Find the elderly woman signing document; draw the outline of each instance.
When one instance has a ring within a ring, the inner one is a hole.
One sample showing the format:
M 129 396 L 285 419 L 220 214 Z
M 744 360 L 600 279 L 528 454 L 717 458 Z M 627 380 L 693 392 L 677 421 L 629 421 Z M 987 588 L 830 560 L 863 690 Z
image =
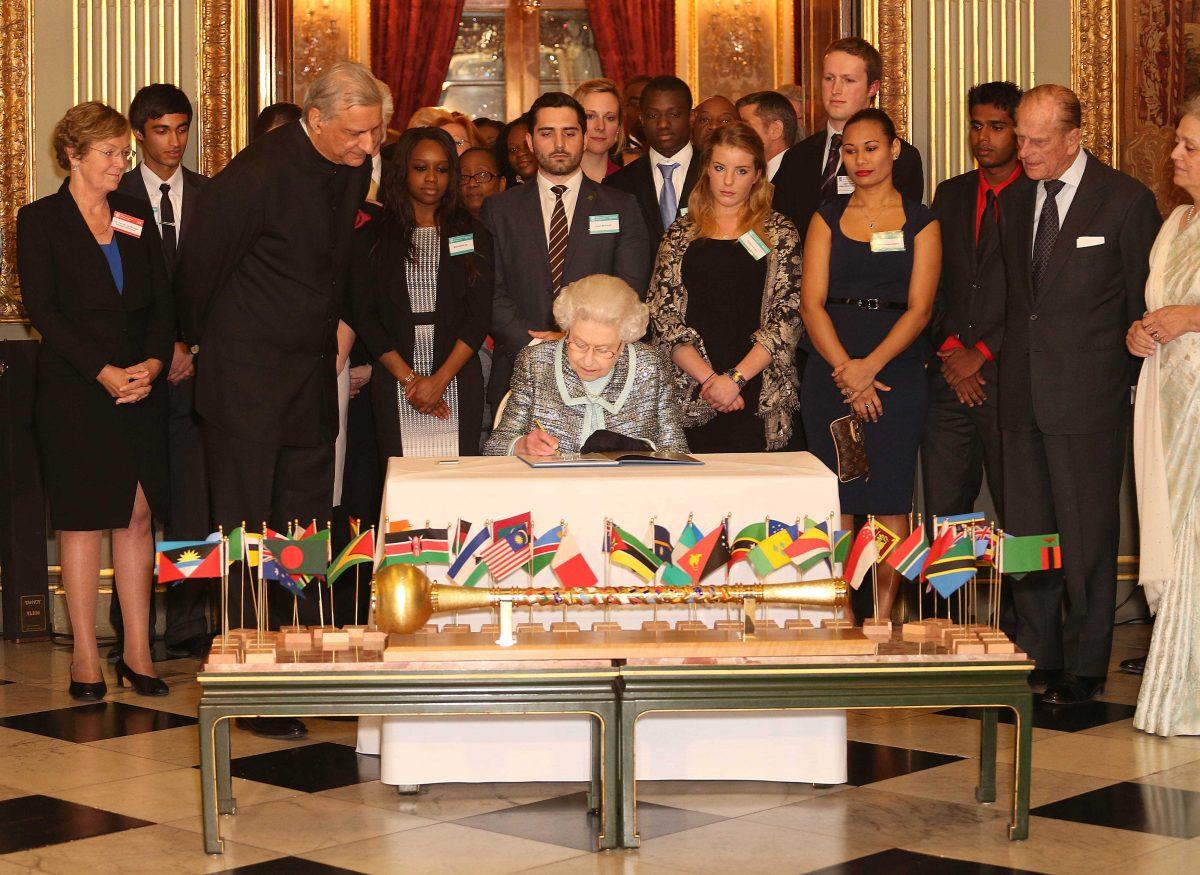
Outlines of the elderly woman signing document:
M 485 455 L 579 453 L 592 433 L 602 430 L 649 442 L 658 451 L 688 452 L 671 371 L 654 348 L 639 342 L 648 324 L 648 309 L 626 283 L 615 277 L 594 274 L 565 287 L 553 305 L 554 318 L 565 333 L 561 339 L 524 348 L 516 357 L 509 396 L 501 420 L 485 446 Z

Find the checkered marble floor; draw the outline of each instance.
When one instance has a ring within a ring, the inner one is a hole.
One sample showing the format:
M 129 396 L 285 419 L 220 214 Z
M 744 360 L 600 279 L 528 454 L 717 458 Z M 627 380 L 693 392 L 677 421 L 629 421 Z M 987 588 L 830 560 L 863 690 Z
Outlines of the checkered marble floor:
M 355 723 L 309 719 L 309 736 L 300 742 L 271 742 L 235 729 L 232 742 L 238 815 L 223 818 L 224 856 L 204 855 L 200 839 L 195 660 L 159 663 L 172 695 L 150 700 L 114 687 L 103 704 L 74 704 L 67 694 L 70 651 L 49 644 L 0 644 L 0 875 L 29 871 L 73 873 L 500 873 L 524 871 L 580 873 L 963 873 L 1038 872 L 1171 873 L 1196 871 L 1200 857 L 1200 738 L 1158 739 L 1131 727 L 1139 679 L 1113 673 L 1101 700 L 1075 709 L 1038 708 L 1035 727 L 1031 838 L 1018 844 L 1006 841 L 1006 807 L 974 802 L 978 724 L 969 712 L 899 710 L 849 713 L 849 783 L 836 787 L 748 782 L 644 782 L 639 785 L 639 821 L 644 845 L 637 851 L 590 853 L 596 827 L 581 784 L 437 785 L 407 797 L 378 782 L 378 760 L 354 753 Z M 1145 653 L 1148 627 L 1119 628 L 1112 662 Z M 1012 727 L 1000 726 L 1000 758 L 1011 761 Z M 1011 779 L 1000 769 L 998 799 L 1006 799 Z

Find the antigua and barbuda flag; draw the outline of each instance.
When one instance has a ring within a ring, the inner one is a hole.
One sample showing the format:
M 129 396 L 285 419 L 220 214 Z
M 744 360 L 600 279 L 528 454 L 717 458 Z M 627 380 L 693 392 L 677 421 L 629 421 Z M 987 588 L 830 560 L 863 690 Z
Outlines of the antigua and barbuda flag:
M 221 542 L 200 541 L 200 542 L 160 542 L 159 547 L 168 547 L 158 551 L 156 556 L 158 573 L 157 578 L 159 583 L 171 583 L 191 578 L 221 578 Z

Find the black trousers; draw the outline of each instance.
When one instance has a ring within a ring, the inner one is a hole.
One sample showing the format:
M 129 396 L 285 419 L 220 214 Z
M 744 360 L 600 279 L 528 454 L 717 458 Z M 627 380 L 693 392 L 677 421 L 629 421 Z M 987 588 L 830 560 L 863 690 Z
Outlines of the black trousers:
M 963 514 L 974 510 L 985 475 L 996 510 L 998 524 L 1004 526 L 1003 481 L 1003 463 L 994 374 L 986 374 L 988 396 L 982 406 L 968 407 L 959 401 L 953 390 L 939 372 L 931 368 L 930 403 L 920 453 L 925 510 L 927 517 Z M 1001 628 L 1011 636 L 1016 628 L 1011 586 L 1001 588 Z
M 211 531 L 208 492 L 203 446 L 198 421 L 194 411 L 194 379 L 190 378 L 176 385 L 168 385 L 169 411 L 169 435 L 168 442 L 170 485 L 169 517 L 164 528 L 164 537 L 168 540 L 203 540 Z M 168 647 L 209 632 L 206 607 L 212 597 L 212 581 L 185 580 L 168 586 L 165 593 L 166 623 L 164 637 Z M 119 600 L 114 597 L 110 603 L 110 621 L 119 639 L 124 636 Z M 150 630 L 154 630 L 155 610 L 152 598 L 150 609 Z
M 209 475 L 209 487 L 213 518 L 227 532 L 245 522 L 248 528 L 259 529 L 264 524 L 283 533 L 295 519 L 307 523 L 315 518 L 321 528 L 331 518 L 333 481 L 334 445 L 332 441 L 316 446 L 282 446 L 248 441 L 204 423 L 202 432 Z M 251 572 L 238 563 L 231 564 L 228 617 L 231 627 L 254 623 L 254 610 L 250 602 Z M 292 624 L 294 597 L 275 582 L 268 582 L 267 621 L 272 628 Z M 315 580 L 298 602 L 301 623 L 313 625 L 320 623 Z M 327 593 L 322 593 L 322 600 L 327 602 Z M 243 589 L 246 604 L 243 612 Z
M 1109 431 L 1078 435 L 1048 435 L 1033 427 L 1002 431 L 1007 530 L 1014 535 L 1061 533 L 1063 569 L 1032 573 L 1011 584 L 1017 615 L 1016 644 L 1036 661 L 1037 669 L 1064 670 L 1079 676 L 1105 677 L 1112 644 L 1120 524 L 1119 495 L 1125 457 L 1126 425 Z

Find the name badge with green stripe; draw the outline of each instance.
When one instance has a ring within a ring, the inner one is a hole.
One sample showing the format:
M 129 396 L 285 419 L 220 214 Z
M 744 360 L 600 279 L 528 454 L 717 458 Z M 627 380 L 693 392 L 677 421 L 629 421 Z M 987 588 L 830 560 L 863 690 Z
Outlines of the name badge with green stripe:
M 616 234 L 620 232 L 619 214 L 604 214 L 602 215 L 589 215 L 589 234 Z
M 473 253 L 474 249 L 473 234 L 469 233 L 449 238 L 448 244 L 449 254 L 452 256 Z
M 758 235 L 752 229 L 739 237 L 738 241 L 755 260 L 760 260 L 768 254 L 770 249 Z

